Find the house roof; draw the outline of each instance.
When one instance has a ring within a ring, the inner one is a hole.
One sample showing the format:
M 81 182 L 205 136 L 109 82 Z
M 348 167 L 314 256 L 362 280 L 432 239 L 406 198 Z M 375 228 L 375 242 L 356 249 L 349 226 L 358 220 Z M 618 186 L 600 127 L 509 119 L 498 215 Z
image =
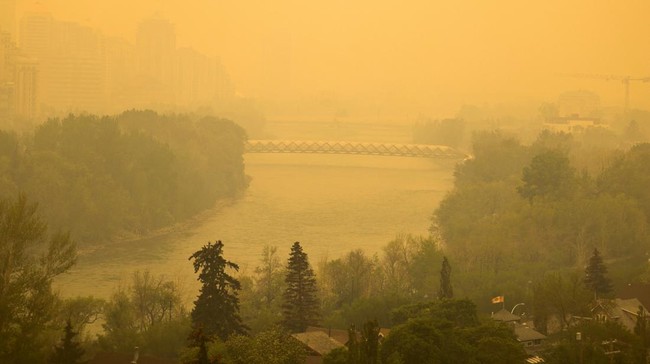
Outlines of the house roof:
M 325 333 L 328 336 L 342 344 L 347 343 L 349 334 L 347 330 L 336 329 L 332 329 L 321 327 L 313 327 L 311 326 L 306 329 L 306 332 L 316 332 L 316 331 Z
M 592 305 L 591 311 L 594 315 L 597 311 L 601 311 L 605 313 L 609 319 L 615 320 L 622 324 L 627 330 L 632 332 L 636 324 L 639 308 L 641 306 L 646 315 L 650 315 L 647 310 L 639 300 L 635 298 L 625 299 L 620 299 L 618 298 L 613 300 L 605 299 L 597 299 Z
M 521 342 L 546 339 L 546 336 L 542 334 L 530 327 L 525 325 L 521 325 L 517 324 L 519 325 L 515 325 L 514 329 L 517 340 Z
M 321 331 L 312 331 L 308 332 L 292 334 L 292 336 L 315 352 L 322 356 L 328 354 L 331 350 L 345 346 L 336 340 L 330 337 L 325 333 Z
M 502 309 L 492 314 L 492 319 L 496 321 L 509 322 L 516 321 L 520 321 L 521 317 L 517 315 L 515 315 L 503 308 Z
M 631 283 L 627 285 L 620 288 L 617 292 L 616 297 L 623 299 L 627 299 L 634 298 L 638 299 L 646 308 L 650 308 L 650 284 L 646 283 Z
M 349 339 L 349 335 L 348 330 L 326 328 L 322 327 L 317 327 L 311 326 L 306 329 L 306 332 L 311 332 L 318 331 L 322 332 L 326 334 L 333 339 L 345 345 Z M 380 336 L 386 337 L 390 333 L 390 329 L 386 328 L 380 328 Z

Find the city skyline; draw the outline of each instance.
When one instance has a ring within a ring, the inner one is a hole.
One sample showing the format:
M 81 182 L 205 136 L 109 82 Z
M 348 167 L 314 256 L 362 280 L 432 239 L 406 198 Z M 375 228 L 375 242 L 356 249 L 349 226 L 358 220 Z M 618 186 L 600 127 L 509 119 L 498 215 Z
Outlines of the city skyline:
M 106 36 L 99 30 L 76 22 L 58 20 L 47 10 L 37 9 L 23 14 L 20 20 L 18 39 L 6 35 L 5 43 L 24 59 L 28 59 L 38 71 L 34 98 L 35 110 L 29 113 L 19 112 L 17 106 L 7 107 L 16 110 L 18 116 L 51 116 L 74 112 L 111 113 L 133 108 L 152 108 L 162 110 L 193 110 L 200 107 L 213 107 L 228 100 L 234 91 L 227 74 L 218 60 L 186 47 L 177 48 L 175 27 L 168 21 L 158 17 L 142 19 L 135 42 L 130 42 L 122 38 Z M 19 76 L 6 73 L 4 77 L 13 84 Z M 10 103 L 18 101 L 12 97 Z
M 418 115 L 451 116 L 463 105 L 538 105 L 542 101 L 553 102 L 563 91 L 590 90 L 600 95 L 604 106 L 623 108 L 625 95 L 622 82 L 562 76 L 577 73 L 639 77 L 650 77 L 647 61 L 650 51 L 643 44 L 642 34 L 650 34 L 650 26 L 643 17 L 650 12 L 650 2 L 594 3 L 584 0 L 568 3 L 557 0 L 532 4 L 503 0 L 488 3 L 466 0 L 451 4 L 418 0 L 400 7 L 389 1 L 357 1 L 353 7 L 343 1 L 299 3 L 290 0 L 270 1 L 201 1 L 186 3 L 175 0 L 145 0 L 134 3 L 119 0 L 109 3 L 91 3 L 74 0 L 41 0 L 57 17 L 93 25 L 107 34 L 134 41 L 140 20 L 158 14 L 176 25 L 179 47 L 187 46 L 209 56 L 218 56 L 242 95 L 258 99 L 271 114 L 306 112 L 296 104 L 312 105 L 322 113 L 399 115 L 409 120 Z M 650 108 L 650 86 L 636 83 L 631 89 L 630 106 L 640 108 Z M 31 1 L 19 2 L 19 12 L 30 6 Z

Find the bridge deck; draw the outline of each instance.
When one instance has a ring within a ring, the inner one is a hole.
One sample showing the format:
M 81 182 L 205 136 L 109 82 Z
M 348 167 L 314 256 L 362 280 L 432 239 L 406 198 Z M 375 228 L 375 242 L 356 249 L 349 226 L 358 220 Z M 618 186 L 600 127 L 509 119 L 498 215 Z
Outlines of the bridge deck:
M 410 144 L 386 143 L 372 143 L 341 141 L 312 141 L 290 140 L 250 140 L 246 143 L 245 150 L 248 153 L 299 153 L 332 154 L 368 155 L 383 156 L 417 157 L 426 158 L 451 159 L 464 159 L 469 156 L 451 147 L 442 145 Z

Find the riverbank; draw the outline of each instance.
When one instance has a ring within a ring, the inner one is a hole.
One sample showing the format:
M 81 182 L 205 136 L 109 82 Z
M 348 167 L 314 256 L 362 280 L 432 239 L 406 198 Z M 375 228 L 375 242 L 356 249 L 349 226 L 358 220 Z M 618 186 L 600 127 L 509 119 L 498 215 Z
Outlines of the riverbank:
M 398 234 L 427 235 L 431 213 L 453 184 L 453 164 L 435 163 L 425 159 L 362 156 L 304 155 L 246 155 L 247 173 L 253 178 L 248 189 L 238 198 L 219 201 L 215 206 L 182 223 L 153 232 L 143 237 L 132 237 L 81 252 L 78 264 L 54 283 L 63 296 L 90 295 L 106 298 L 119 286 L 128 283 L 134 271 L 148 270 L 155 274 L 162 274 L 181 283 L 188 292 L 189 303 L 198 288 L 193 270 L 188 257 L 208 241 L 223 240 L 225 258 L 241 265 L 240 274 L 252 274 L 264 245 L 278 245 L 278 253 L 283 261 L 294 241 L 301 241 L 313 266 L 323 259 L 334 259 L 353 249 L 361 249 L 370 255 L 380 252 L 381 248 Z

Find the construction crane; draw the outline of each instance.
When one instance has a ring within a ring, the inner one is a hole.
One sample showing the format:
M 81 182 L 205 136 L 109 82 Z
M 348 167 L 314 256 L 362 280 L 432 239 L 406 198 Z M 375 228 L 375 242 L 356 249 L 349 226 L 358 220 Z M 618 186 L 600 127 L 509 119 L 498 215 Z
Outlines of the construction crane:
M 561 76 L 595 79 L 599 79 L 609 81 L 620 81 L 623 83 L 625 90 L 625 95 L 624 112 L 626 116 L 629 109 L 629 96 L 630 92 L 629 88 L 631 82 L 650 82 L 650 77 L 634 78 L 630 76 L 608 75 L 586 74 L 564 74 Z

